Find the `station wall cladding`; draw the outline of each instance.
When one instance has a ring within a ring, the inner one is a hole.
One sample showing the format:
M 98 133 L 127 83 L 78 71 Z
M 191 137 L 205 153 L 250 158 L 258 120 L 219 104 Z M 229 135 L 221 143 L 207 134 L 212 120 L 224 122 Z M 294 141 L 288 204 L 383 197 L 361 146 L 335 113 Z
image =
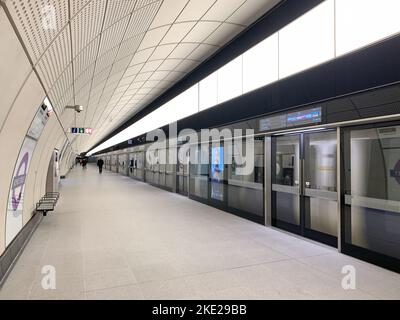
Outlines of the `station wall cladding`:
M 16 238 L 23 228 L 34 216 L 36 204 L 46 191 L 46 179 L 50 160 L 55 149 L 63 150 L 59 163 L 60 175 L 66 175 L 72 164 L 74 157 L 66 133 L 66 129 L 60 124 L 71 122 L 73 114 L 68 113 L 61 115 L 51 108 L 42 85 L 26 52 L 21 44 L 8 16 L 3 7 L 0 7 L 0 72 L 0 148 L 1 152 L 0 167 L 0 256 L 4 254 L 6 249 Z

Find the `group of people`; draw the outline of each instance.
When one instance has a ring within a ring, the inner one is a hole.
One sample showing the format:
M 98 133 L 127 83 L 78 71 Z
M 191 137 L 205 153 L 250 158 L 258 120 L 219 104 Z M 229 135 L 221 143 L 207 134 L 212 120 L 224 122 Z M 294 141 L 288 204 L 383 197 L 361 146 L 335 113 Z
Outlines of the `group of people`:
M 84 169 L 88 168 L 86 166 L 88 161 L 87 158 L 83 158 L 79 160 L 79 162 L 83 169 Z
M 88 159 L 87 158 L 83 158 L 79 160 L 79 162 L 84 170 L 85 169 L 87 168 Z M 97 161 L 97 165 L 99 169 L 99 173 L 102 174 L 104 163 L 104 162 L 101 158 Z

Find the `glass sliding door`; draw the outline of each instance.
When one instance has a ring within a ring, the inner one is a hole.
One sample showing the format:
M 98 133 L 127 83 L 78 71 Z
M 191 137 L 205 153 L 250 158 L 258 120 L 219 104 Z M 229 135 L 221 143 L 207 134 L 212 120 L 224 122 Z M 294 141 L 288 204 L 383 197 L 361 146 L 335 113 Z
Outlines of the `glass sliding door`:
M 196 161 L 190 161 L 190 167 L 189 192 L 190 196 L 203 202 L 208 201 L 209 187 L 209 154 L 207 150 L 200 145 L 196 145 L 190 148 L 191 158 Z
M 304 134 L 304 175 L 303 179 L 304 221 L 305 235 L 316 240 L 320 240 L 333 246 L 337 246 L 339 215 L 337 187 L 337 135 L 336 131 L 325 131 L 327 132 L 309 133 Z
M 233 150 L 232 161 L 227 166 L 227 204 L 229 208 L 240 211 L 244 214 L 254 215 L 260 222 L 263 221 L 264 213 L 264 139 L 259 139 L 254 141 L 254 150 L 246 150 L 246 140 L 242 141 L 241 151 L 234 143 Z M 238 170 L 244 167 L 244 165 L 251 166 L 252 170 L 247 174 L 243 174 Z M 249 152 L 254 152 L 254 157 L 248 157 L 244 158 L 244 154 L 248 155 Z M 250 159 L 254 159 L 254 163 L 247 163 Z
M 291 135 L 273 137 L 272 143 L 273 158 L 272 175 L 272 224 L 278 227 L 333 246 L 337 246 L 337 242 L 339 214 L 337 186 L 337 133 L 334 131 L 307 132 Z
M 344 179 L 344 204 L 342 209 L 343 229 L 343 251 L 400 272 L 400 125 L 390 126 L 376 126 L 350 129 L 346 130 L 343 137 Z
M 189 150 L 187 150 L 186 154 L 181 154 L 181 148 L 178 148 L 179 152 L 178 153 L 177 176 L 177 192 L 183 195 L 189 196 L 188 195 L 188 190 L 189 160 Z
M 210 179 L 210 199 L 216 201 L 223 202 L 225 198 L 225 160 L 224 147 L 221 145 L 216 146 L 212 145 L 210 154 L 211 154 Z
M 288 136 L 281 136 L 274 138 L 273 149 L 274 156 L 273 157 L 272 177 L 273 219 L 273 224 L 279 227 L 295 232 L 300 233 L 300 151 L 301 135 L 290 135 Z
M 169 148 L 167 154 L 168 160 L 166 166 L 166 173 L 165 171 L 166 179 L 165 177 L 166 188 L 173 190 L 176 188 L 176 170 L 175 159 L 176 159 L 174 155 L 178 154 L 177 153 L 177 149 L 175 146 Z

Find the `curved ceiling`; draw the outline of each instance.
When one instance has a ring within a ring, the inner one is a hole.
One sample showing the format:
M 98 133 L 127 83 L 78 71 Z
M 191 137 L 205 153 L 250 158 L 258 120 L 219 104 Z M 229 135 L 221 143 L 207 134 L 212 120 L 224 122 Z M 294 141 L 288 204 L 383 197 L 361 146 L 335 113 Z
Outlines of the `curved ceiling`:
M 93 128 L 93 136 L 71 136 L 75 149 L 80 151 L 89 149 L 114 129 L 143 108 L 187 74 L 279 2 L 279 0 L 32 0 L 2 0 L 5 4 L 33 66 L 67 132 L 70 126 L 87 127 Z M 65 110 L 65 105 L 79 104 L 84 106 L 84 111 L 75 117 Z

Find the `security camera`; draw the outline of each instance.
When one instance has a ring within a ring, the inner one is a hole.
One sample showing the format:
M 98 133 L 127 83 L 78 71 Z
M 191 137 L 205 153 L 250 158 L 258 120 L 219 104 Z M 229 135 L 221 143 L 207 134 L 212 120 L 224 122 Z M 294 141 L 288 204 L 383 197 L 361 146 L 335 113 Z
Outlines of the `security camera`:
M 74 106 L 67 106 L 64 108 L 69 109 L 73 109 L 78 113 L 82 112 L 84 108 L 82 108 L 84 107 L 80 105 L 76 105 Z

